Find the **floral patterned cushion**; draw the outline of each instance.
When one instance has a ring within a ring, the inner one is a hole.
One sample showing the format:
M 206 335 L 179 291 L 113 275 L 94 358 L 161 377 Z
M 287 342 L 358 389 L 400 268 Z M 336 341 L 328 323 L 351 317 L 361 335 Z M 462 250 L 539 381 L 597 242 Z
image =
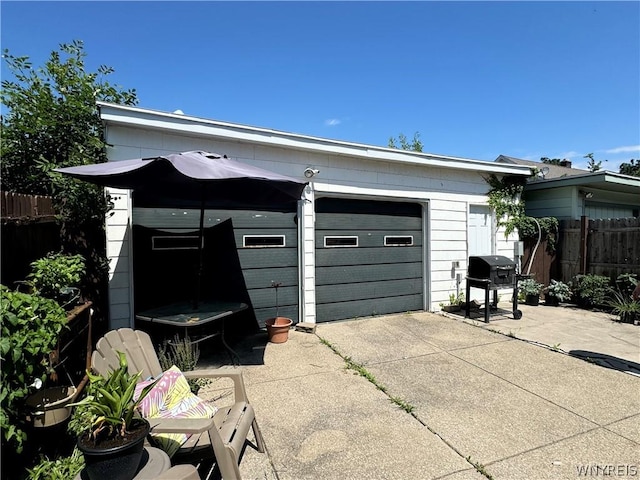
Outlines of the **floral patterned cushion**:
M 178 367 L 174 366 L 164 372 L 161 378 L 139 405 L 139 411 L 144 418 L 211 418 L 216 413 L 217 409 L 214 405 L 201 399 L 192 393 L 186 379 Z M 188 439 L 191 435 L 185 434 L 172 434 L 160 433 L 151 435 L 158 447 L 163 449 L 171 458 Z M 154 378 L 138 383 L 136 387 L 134 398 L 138 398 L 143 388 L 154 381 Z

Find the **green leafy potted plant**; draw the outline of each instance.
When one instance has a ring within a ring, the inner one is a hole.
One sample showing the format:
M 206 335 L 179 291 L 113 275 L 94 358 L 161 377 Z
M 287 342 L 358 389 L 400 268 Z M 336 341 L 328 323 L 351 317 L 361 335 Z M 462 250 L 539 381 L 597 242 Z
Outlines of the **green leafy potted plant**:
M 27 277 L 26 284 L 36 293 L 56 301 L 64 308 L 73 307 L 75 302 L 79 299 L 80 295 L 79 287 L 86 272 L 85 261 L 81 255 L 69 255 L 51 252 L 45 256 L 31 263 L 31 272 Z
M 551 280 L 550 284 L 546 287 L 545 292 L 545 304 L 553 306 L 558 306 L 560 302 L 565 302 L 571 299 L 571 291 L 569 285 L 560 281 Z
M 518 283 L 519 292 L 523 294 L 525 298 L 525 304 L 530 305 L 537 306 L 539 303 L 539 297 L 542 290 L 543 285 L 537 282 L 533 278 L 528 278 Z
M 611 313 L 617 316 L 620 322 L 627 323 L 638 324 L 640 321 L 640 300 L 635 300 L 631 295 L 626 292 L 614 291 L 605 304 L 611 309 Z
M 18 453 L 22 452 L 24 443 L 27 439 L 27 417 L 29 413 L 27 399 L 37 391 L 37 386 L 42 386 L 52 368 L 49 355 L 56 345 L 60 334 L 66 325 L 66 315 L 63 309 L 54 301 L 38 295 L 13 291 L 0 284 L 0 355 L 1 359 L 0 406 L 0 426 L 4 436 L 3 444 L 9 445 Z
M 150 427 L 149 422 L 138 415 L 136 408 L 157 382 L 153 382 L 144 388 L 138 398 L 134 400 L 135 388 L 141 374 L 130 375 L 125 354 L 119 351 L 119 368 L 113 371 L 108 378 L 86 371 L 90 381 L 88 394 L 83 400 L 72 405 L 85 407 L 91 418 L 91 427 L 78 436 L 77 445 L 84 456 L 86 467 L 86 473 L 90 480 L 108 479 L 113 480 L 131 480 L 139 466 L 142 455 L 145 437 L 149 434 Z
M 443 311 L 448 312 L 455 312 L 460 311 L 465 301 L 465 296 L 464 292 L 459 292 L 457 295 L 453 293 L 449 294 L 449 304 L 440 303 L 440 306 Z
M 601 307 L 606 305 L 607 298 L 612 291 L 609 277 L 600 275 L 590 274 L 576 276 L 573 282 L 573 288 L 576 298 L 576 302 L 579 307 L 590 309 L 596 307 Z

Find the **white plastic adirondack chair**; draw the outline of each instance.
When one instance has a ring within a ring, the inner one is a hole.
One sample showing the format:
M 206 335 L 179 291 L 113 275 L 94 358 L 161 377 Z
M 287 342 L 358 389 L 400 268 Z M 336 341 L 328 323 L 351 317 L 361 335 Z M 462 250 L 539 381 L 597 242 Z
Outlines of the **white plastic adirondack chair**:
M 247 398 L 241 371 L 232 371 L 224 369 L 208 369 L 182 372 L 187 379 L 198 378 L 230 378 L 234 383 L 234 405 L 219 408 L 213 418 L 174 418 L 168 419 L 148 418 L 154 433 L 186 433 L 192 435 L 173 458 L 177 462 L 197 461 L 214 455 L 219 469 L 224 480 L 241 479 L 239 468 L 240 455 L 247 439 L 248 432 L 252 428 L 259 453 L 265 453 L 264 441 L 255 418 L 254 410 Z M 105 376 L 119 367 L 118 351 L 124 352 L 127 358 L 129 371 L 132 375 L 142 371 L 141 379 L 160 376 L 163 372 L 149 335 L 145 332 L 128 328 L 123 328 L 109 332 L 97 342 L 95 350 L 92 355 L 92 369 L 97 373 Z

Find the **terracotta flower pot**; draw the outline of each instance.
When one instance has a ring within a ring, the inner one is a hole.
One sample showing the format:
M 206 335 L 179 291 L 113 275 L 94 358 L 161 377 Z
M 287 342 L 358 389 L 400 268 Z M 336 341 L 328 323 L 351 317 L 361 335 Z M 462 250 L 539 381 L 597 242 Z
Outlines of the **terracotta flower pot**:
M 266 326 L 269 339 L 270 343 L 284 343 L 288 340 L 288 336 L 289 330 L 293 322 L 290 318 L 284 317 L 274 317 L 266 320 Z

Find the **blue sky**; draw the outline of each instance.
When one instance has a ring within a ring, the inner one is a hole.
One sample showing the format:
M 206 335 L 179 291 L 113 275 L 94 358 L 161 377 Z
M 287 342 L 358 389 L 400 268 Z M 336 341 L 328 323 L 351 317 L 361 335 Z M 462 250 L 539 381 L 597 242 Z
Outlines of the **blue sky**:
M 109 81 L 138 91 L 139 107 L 168 111 L 179 109 L 189 115 L 322 137 L 385 146 L 390 136 L 420 134 L 426 152 L 492 161 L 500 154 L 535 160 L 543 156 L 573 159 L 575 167 L 587 165 L 583 155 L 592 152 L 607 170 L 617 171 L 620 162 L 640 157 L 640 2 L 24 2 L 3 1 L 1 5 L 1 44 L 15 55 L 27 55 L 39 66 L 60 43 L 84 40 L 88 70 L 94 71 L 100 63 L 116 69 Z M 4 62 L 1 78 L 8 78 Z

